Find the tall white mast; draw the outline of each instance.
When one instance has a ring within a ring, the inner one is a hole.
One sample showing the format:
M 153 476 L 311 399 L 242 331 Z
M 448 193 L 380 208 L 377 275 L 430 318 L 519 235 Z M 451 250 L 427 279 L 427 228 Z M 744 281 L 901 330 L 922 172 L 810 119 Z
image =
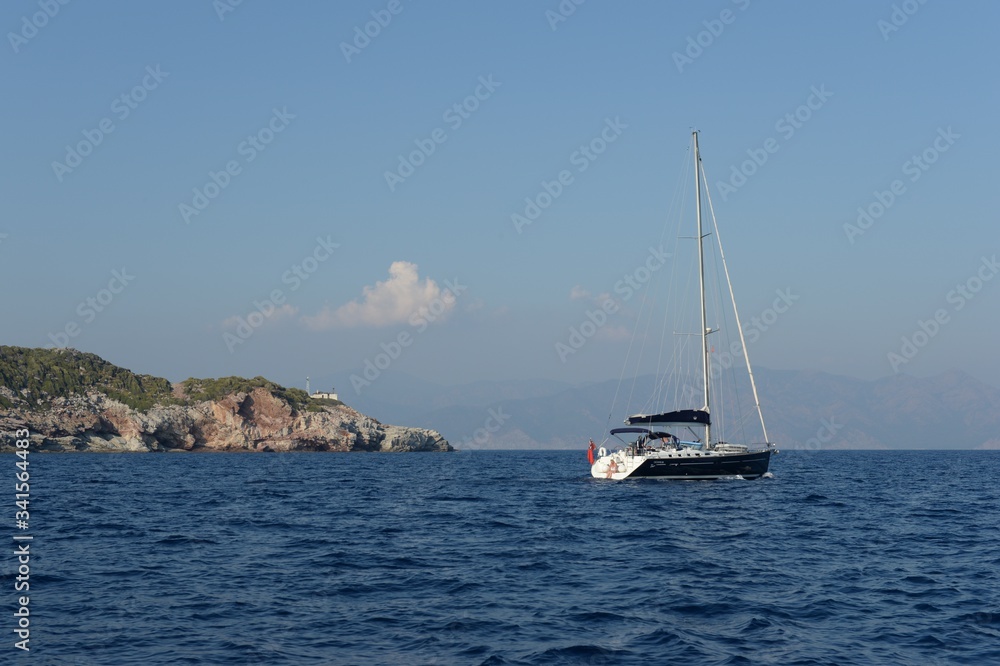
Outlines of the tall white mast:
M 696 196 L 697 228 L 701 315 L 701 328 L 704 388 L 704 410 L 710 414 L 709 366 L 710 362 L 708 340 L 709 330 L 707 324 L 706 297 L 705 289 L 703 241 L 704 237 L 702 224 L 700 155 L 698 143 L 698 131 L 693 131 L 693 138 Z M 706 450 L 711 449 L 711 425 L 706 425 L 704 446 Z

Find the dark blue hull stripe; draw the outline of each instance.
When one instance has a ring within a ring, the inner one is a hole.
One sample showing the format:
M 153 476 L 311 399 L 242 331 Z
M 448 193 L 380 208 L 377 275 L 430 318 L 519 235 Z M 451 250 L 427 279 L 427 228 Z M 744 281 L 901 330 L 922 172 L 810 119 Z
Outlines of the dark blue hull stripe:
M 628 478 L 655 477 L 685 478 L 713 478 L 739 475 L 746 479 L 758 478 L 768 471 L 770 451 L 755 453 L 728 455 L 718 457 L 671 459 L 646 459 Z

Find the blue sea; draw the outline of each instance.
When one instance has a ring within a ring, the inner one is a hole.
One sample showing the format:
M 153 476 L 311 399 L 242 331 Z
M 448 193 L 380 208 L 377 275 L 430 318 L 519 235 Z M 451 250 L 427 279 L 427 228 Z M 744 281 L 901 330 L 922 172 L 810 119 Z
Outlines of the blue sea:
M 584 450 L 568 452 L 462 452 L 451 454 L 31 454 L 31 519 L 31 534 L 30 654 L 14 649 L 16 559 L 10 547 L 3 558 L 0 609 L 7 625 L 0 662 L 23 664 L 885 664 L 1000 664 L 1000 452 L 784 452 L 771 460 L 773 477 L 754 481 L 611 481 L 590 479 Z M 15 457 L 0 456 L 13 477 Z

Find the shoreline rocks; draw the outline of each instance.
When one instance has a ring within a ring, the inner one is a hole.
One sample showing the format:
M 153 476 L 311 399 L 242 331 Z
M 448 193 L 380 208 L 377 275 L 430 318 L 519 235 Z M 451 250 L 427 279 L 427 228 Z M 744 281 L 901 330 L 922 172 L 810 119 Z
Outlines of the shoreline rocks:
M 146 411 L 138 411 L 99 392 L 54 399 L 48 409 L 34 411 L 27 408 L 0 410 L 0 452 L 15 452 L 15 431 L 26 428 L 30 431 L 31 451 L 66 452 L 163 452 L 176 451 L 275 452 L 298 451 L 371 452 L 455 451 L 437 431 L 383 424 L 344 405 L 322 406 L 319 411 L 297 411 L 287 402 L 262 387 L 246 392 L 233 393 L 216 400 L 208 400 L 189 405 L 157 405 Z

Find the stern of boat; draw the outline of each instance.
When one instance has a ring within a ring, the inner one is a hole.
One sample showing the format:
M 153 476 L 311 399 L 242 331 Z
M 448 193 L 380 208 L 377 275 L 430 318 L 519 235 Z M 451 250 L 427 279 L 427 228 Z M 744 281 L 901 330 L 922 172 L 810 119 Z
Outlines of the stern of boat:
M 632 456 L 626 456 L 621 451 L 599 457 L 591 467 L 592 478 L 619 480 L 626 479 L 641 464 L 641 460 L 637 462 Z

